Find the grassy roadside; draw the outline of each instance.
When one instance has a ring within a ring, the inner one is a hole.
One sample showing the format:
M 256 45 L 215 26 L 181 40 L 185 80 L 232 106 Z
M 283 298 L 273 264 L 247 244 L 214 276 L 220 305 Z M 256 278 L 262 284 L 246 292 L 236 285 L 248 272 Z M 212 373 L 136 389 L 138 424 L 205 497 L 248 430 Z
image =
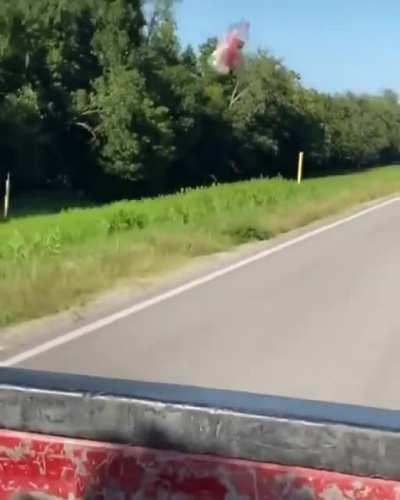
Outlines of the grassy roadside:
M 400 191 L 400 166 L 390 166 L 372 170 L 364 173 L 309 180 L 299 186 L 294 182 L 281 179 L 257 180 L 188 191 L 182 194 L 149 200 L 120 202 L 96 208 L 73 209 L 54 215 L 20 218 L 0 225 L 0 327 L 62 310 L 86 300 L 95 293 L 106 289 L 122 279 L 138 281 L 146 277 L 177 266 L 195 256 L 210 254 L 250 240 L 265 239 L 366 201 Z

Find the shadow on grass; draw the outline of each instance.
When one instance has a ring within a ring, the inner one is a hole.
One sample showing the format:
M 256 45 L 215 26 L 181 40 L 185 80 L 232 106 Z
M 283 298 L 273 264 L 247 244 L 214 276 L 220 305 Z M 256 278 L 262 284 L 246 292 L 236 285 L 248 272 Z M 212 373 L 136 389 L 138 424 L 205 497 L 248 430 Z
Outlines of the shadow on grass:
M 366 173 L 377 169 L 386 167 L 391 166 L 399 165 L 400 161 L 386 162 L 385 164 L 379 165 L 373 164 L 373 165 L 358 167 L 339 167 L 335 168 L 331 167 L 325 171 L 321 170 L 311 170 L 307 172 L 307 169 L 305 169 L 305 178 L 313 179 L 329 177 L 340 176 L 344 176 L 358 174 Z
M 55 214 L 67 209 L 76 208 L 86 208 L 96 205 L 81 194 L 69 191 L 51 190 L 53 191 L 37 191 L 20 193 L 11 198 L 10 211 L 10 218 L 16 218 L 39 215 L 48 215 Z

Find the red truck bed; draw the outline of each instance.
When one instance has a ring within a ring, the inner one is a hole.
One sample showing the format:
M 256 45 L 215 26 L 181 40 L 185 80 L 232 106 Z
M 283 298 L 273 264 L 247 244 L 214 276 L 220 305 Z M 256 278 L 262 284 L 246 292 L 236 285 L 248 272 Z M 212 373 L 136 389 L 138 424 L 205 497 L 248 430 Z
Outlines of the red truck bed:
M 400 500 L 400 412 L 296 400 L 235 392 L 35 372 L 0 368 L 0 500 L 7 499 L 20 492 L 38 493 L 66 499 L 192 499 L 339 500 Z

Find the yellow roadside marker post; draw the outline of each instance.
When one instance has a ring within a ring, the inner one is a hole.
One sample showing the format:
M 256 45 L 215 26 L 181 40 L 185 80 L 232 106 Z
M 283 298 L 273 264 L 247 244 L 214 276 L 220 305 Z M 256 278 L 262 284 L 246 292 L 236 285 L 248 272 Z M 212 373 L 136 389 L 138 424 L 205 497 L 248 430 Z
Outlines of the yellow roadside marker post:
M 301 184 L 303 175 L 303 168 L 304 156 L 304 152 L 300 152 L 299 154 L 298 163 L 297 182 L 299 184 Z

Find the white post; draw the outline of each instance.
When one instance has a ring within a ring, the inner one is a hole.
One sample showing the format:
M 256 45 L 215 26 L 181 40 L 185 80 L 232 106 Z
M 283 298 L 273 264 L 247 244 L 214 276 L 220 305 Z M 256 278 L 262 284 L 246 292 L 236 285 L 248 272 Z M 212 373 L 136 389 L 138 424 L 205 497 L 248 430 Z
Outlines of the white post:
M 9 210 L 10 194 L 10 173 L 8 173 L 6 179 L 5 188 L 4 207 L 4 219 L 7 219 L 8 217 Z

